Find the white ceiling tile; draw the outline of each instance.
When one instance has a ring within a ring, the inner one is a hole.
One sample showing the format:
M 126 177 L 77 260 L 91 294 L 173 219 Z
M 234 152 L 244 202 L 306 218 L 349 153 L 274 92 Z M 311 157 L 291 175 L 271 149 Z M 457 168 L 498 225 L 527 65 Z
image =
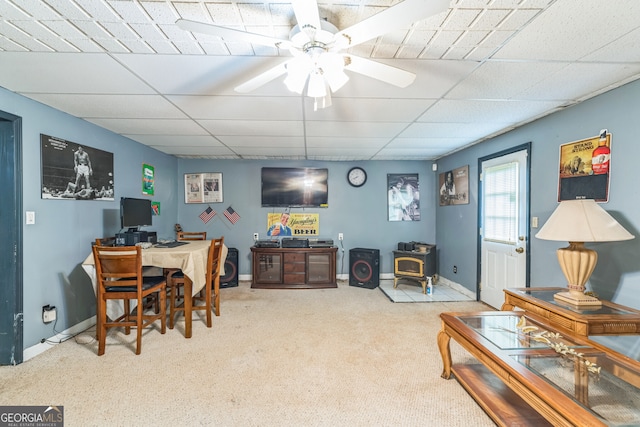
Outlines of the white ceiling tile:
M 198 120 L 199 123 L 212 134 L 219 136 L 235 135 L 254 136 L 296 136 L 300 137 L 304 135 L 304 131 L 302 121 L 292 121 L 288 120 L 284 121 L 236 120 Z
M 27 13 L 27 14 L 36 19 L 54 19 L 58 17 L 58 15 L 55 10 L 48 6 L 45 2 L 41 1 L 31 0 L 23 0 L 15 3 L 20 6 L 18 7 L 21 9 Z
M 223 146 L 212 147 L 212 146 L 207 147 L 197 146 L 182 146 L 178 145 L 174 146 L 166 146 L 160 145 L 156 146 L 152 145 L 150 146 L 168 154 L 179 156 L 199 156 L 232 157 L 237 157 L 232 150 Z
M 70 22 L 88 37 L 93 39 L 100 38 L 105 38 L 110 36 L 110 35 L 103 26 L 96 22 L 91 21 L 77 20 L 71 20 Z
M 464 137 L 472 139 L 479 139 L 495 131 L 500 128 L 500 124 L 490 123 L 477 123 L 461 122 L 459 123 L 449 122 L 447 123 L 415 123 L 410 125 L 399 137 L 404 138 L 417 138 L 421 137 L 434 138 L 446 138 L 455 135 L 459 137 Z
M 29 94 L 30 98 L 37 100 L 47 105 L 55 105 L 60 109 L 75 116 L 83 118 L 127 118 L 131 117 L 146 118 L 186 118 L 185 114 L 159 95 L 110 95 L 64 94 Z
M 231 147 L 231 150 L 241 156 L 250 155 L 257 156 L 255 155 L 286 159 L 294 157 L 304 158 L 306 154 L 304 147 L 270 147 L 260 146 L 254 147 L 248 146 L 239 146 L 235 147 Z
M 304 138 L 300 136 L 238 136 L 226 135 L 218 137 L 222 143 L 230 147 L 235 150 L 236 147 L 242 147 L 265 148 L 286 150 L 292 148 L 304 148 Z
M 134 135 L 138 134 L 157 135 L 202 135 L 207 133 L 202 128 L 195 123 L 189 120 L 179 119 L 125 119 L 119 118 L 115 119 L 107 118 L 102 119 L 94 118 L 88 118 L 86 120 L 117 133 Z
M 469 138 L 449 138 L 445 137 L 437 138 L 433 138 L 426 135 L 426 136 L 411 138 L 396 138 L 387 145 L 384 149 L 412 149 L 417 148 L 426 149 L 424 148 L 443 150 L 450 150 L 459 147 L 459 146 L 473 141 Z
M 199 96 L 169 96 L 168 98 L 192 118 L 198 119 L 239 120 L 302 120 L 302 111 L 298 102 L 289 98 L 248 97 L 218 96 L 211 97 Z
M 79 5 L 74 1 L 64 0 L 46 0 L 46 3 L 54 10 L 59 17 L 63 17 L 68 20 L 79 19 L 87 19 L 91 17 L 81 8 L 77 6 Z M 0 15 L 6 16 L 1 12 L 2 10 L 0 6 Z
M 12 1 L 4 1 L 0 3 L 0 18 L 7 20 L 23 20 L 31 17 L 21 8 L 16 6 L 16 4 Z
M 529 99 L 548 99 L 548 93 L 552 92 L 557 99 L 579 99 L 602 88 L 608 87 L 608 82 L 612 79 L 623 81 L 633 76 L 640 77 L 640 63 L 626 65 L 612 64 L 575 63 L 567 66 L 557 72 L 545 76 L 533 85 L 522 91 L 519 97 Z
M 145 11 L 152 19 L 152 20 L 158 24 L 174 24 L 176 20 L 180 17 L 172 5 L 175 3 L 170 3 L 162 1 L 141 1 L 140 3 Z M 174 5 L 176 7 L 183 2 L 178 2 Z
M 130 24 L 137 23 L 144 23 L 148 22 L 148 18 L 144 10 L 141 5 L 137 2 L 116 0 L 109 0 L 108 3 L 123 20 Z
M 377 150 L 381 148 L 389 142 L 389 138 L 359 137 L 361 136 L 347 137 L 315 137 L 307 137 L 307 148 L 327 148 L 342 149 L 346 147 L 354 149 L 373 150 Z
M 158 147 L 223 147 L 220 141 L 209 135 L 128 135 L 124 135 L 146 145 Z
M 325 159 L 339 157 L 337 158 L 354 159 L 368 159 L 375 155 L 378 151 L 378 149 L 372 148 L 368 149 L 364 148 L 338 147 L 309 147 L 307 150 L 308 155 L 313 156 L 318 156 L 317 159 Z
M 352 136 L 356 136 L 360 138 L 393 137 L 403 130 L 406 124 L 399 122 L 373 122 L 369 121 L 365 122 L 355 121 L 319 121 L 311 120 L 306 122 L 306 135 L 309 137 L 321 136 L 330 137 L 338 137 L 343 135 Z
M 234 3 L 225 3 L 221 4 L 217 4 L 213 5 L 209 4 L 205 4 L 213 21 L 213 23 L 217 25 L 228 26 L 238 26 L 243 24 L 239 11 Z
M 100 0 L 101 1 L 91 0 L 73 0 L 93 18 L 100 21 L 113 22 L 119 19 L 118 15 L 112 8 L 108 6 L 108 2 Z
M 25 53 L 3 52 L 0 56 L 0 63 L 11 63 L 12 67 L 0 67 L 0 86 L 9 87 L 18 92 L 49 93 L 117 93 L 149 94 L 153 91 L 139 79 L 131 74 L 111 57 L 105 54 L 78 54 L 60 53 L 56 54 L 42 53 Z
M 509 59 L 524 59 L 529 58 L 553 60 L 577 60 L 606 44 L 608 40 L 617 38 L 637 27 L 640 16 L 640 2 L 627 2 L 626 7 L 613 9 L 609 2 L 604 2 L 600 0 L 563 0 L 552 5 L 512 39 L 509 44 L 500 50 L 495 57 Z
M 474 99 L 513 99 L 547 75 L 561 70 L 566 64 L 558 62 L 537 63 L 517 62 L 499 62 L 495 61 L 482 64 L 471 76 L 465 79 L 448 94 L 446 98 L 453 99 L 469 98 Z
M 557 107 L 562 102 L 538 101 L 519 101 L 497 100 L 441 100 L 436 103 L 418 119 L 418 122 L 436 122 L 445 123 L 454 120 L 459 120 L 459 117 L 469 117 L 474 121 L 478 121 L 496 123 L 505 126 L 521 122 L 532 116 L 537 116 L 547 110 Z

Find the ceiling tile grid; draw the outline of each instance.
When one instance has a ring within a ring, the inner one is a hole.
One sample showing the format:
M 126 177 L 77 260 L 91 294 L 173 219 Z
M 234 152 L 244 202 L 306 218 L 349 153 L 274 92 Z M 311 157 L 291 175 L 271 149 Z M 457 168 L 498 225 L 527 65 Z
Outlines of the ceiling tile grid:
M 387 32 L 344 50 L 346 55 L 355 55 L 416 74 L 415 80 L 404 89 L 347 68 L 348 82 L 331 96 L 330 106 L 323 109 L 311 98 L 288 91 L 281 76 L 247 93 L 235 92 L 236 87 L 291 58 L 290 50 L 181 29 L 175 21 L 182 18 L 286 40 L 297 19 L 290 2 L 253 0 L 0 0 L 0 86 L 81 118 L 169 154 L 187 158 L 304 159 L 344 161 L 363 160 L 419 159 L 432 160 L 639 78 L 640 69 L 640 1 L 631 0 L 451 0 L 447 9 L 416 22 L 400 23 Z M 401 0 L 308 0 L 309 5 L 341 31 L 400 4 Z M 416 12 L 438 0 L 412 0 Z

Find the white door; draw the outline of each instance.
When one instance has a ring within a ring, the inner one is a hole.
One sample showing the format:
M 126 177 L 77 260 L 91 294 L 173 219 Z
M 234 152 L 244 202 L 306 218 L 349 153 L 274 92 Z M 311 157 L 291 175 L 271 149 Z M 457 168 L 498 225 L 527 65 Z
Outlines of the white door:
M 481 223 L 480 235 L 481 241 L 481 269 L 480 300 L 499 310 L 504 302 L 504 288 L 526 287 L 528 226 L 527 215 L 528 210 L 527 183 L 528 177 L 527 150 L 521 150 L 516 152 L 487 160 L 482 162 Z

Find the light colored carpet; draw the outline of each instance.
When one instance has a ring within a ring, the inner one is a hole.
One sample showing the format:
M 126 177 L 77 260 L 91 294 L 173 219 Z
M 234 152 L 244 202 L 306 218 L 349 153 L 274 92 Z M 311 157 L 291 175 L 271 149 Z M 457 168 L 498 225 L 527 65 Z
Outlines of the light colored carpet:
M 65 426 L 396 426 L 494 426 L 490 419 L 456 381 L 441 379 L 442 364 L 436 343 L 436 335 L 440 327 L 439 313 L 447 311 L 487 311 L 487 306 L 477 302 L 436 302 L 429 304 L 394 304 L 379 290 L 360 289 L 341 283 L 337 289 L 311 290 L 252 290 L 246 282 L 238 287 L 222 289 L 221 317 L 214 317 L 213 329 L 207 329 L 200 319 L 194 320 L 193 338 L 186 340 L 183 335 L 183 322 L 162 336 L 156 328 L 144 333 L 141 356 L 134 355 L 135 333 L 125 336 L 120 330 L 112 330 L 108 336 L 106 354 L 98 358 L 92 329 L 20 365 L 0 367 L 0 405 L 64 405 Z M 470 358 L 452 341 L 453 362 Z

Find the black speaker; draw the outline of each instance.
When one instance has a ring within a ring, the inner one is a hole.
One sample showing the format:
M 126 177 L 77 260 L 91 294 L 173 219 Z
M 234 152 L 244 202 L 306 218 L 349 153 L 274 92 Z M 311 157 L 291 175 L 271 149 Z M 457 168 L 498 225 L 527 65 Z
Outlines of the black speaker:
M 235 248 L 228 248 L 227 257 L 225 261 L 224 268 L 225 274 L 222 276 L 220 276 L 220 282 L 219 287 L 221 288 L 238 287 L 238 250 Z
M 349 285 L 371 289 L 373 289 L 379 286 L 379 266 L 380 262 L 378 249 L 354 248 L 349 251 L 350 268 L 349 281 Z

